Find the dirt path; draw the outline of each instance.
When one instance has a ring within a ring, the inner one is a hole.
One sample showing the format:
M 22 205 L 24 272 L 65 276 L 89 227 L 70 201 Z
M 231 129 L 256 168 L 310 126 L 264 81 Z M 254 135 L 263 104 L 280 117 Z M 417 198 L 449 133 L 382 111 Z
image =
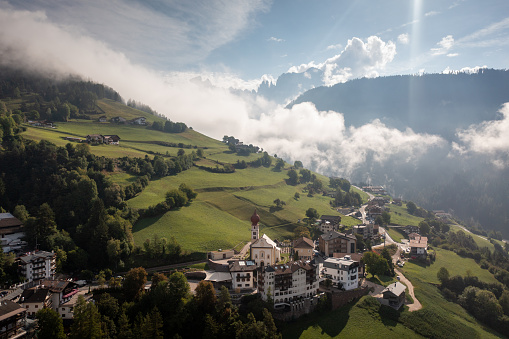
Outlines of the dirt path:
M 407 286 L 409 295 L 411 296 L 414 302 L 414 303 L 406 305 L 409 307 L 409 311 L 412 312 L 421 309 L 422 307 L 421 303 L 416 298 L 414 293 L 414 289 L 412 284 L 399 270 L 395 268 L 394 270 L 395 270 L 396 275 L 400 277 L 400 282 L 404 283 Z M 395 266 L 397 261 L 400 257 L 400 253 L 401 249 L 398 245 L 398 249 L 396 252 L 392 257 Z

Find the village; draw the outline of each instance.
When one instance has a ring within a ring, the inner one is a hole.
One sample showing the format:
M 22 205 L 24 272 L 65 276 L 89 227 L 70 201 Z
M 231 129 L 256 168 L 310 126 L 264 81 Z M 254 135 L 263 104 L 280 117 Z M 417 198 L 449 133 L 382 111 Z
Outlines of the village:
M 225 285 L 232 295 L 232 300 L 238 302 L 246 295 L 259 294 L 263 301 L 273 304 L 275 318 L 282 320 L 291 320 L 313 311 L 325 300 L 329 299 L 333 309 L 341 307 L 353 300 L 367 294 L 374 296 L 380 303 L 398 309 L 406 303 L 411 311 L 421 308 L 419 302 L 415 297 L 411 283 L 396 269 L 397 281 L 385 287 L 366 280 L 367 273 L 362 251 L 358 247 L 357 240 L 361 238 L 373 242 L 372 251 L 377 251 L 395 243 L 384 229 L 373 222 L 377 215 L 381 214 L 388 202 L 385 198 L 371 196 L 371 200 L 354 213 L 360 213 L 361 223 L 342 233 L 341 216 L 322 215 L 314 225 L 321 234 L 316 241 L 303 236 L 290 242 L 280 242 L 260 233 L 260 218 L 255 209 L 251 218 L 250 241 L 238 252 L 232 249 L 221 249 L 207 253 L 207 271 L 192 270 L 185 273 L 192 287 L 201 280 L 210 281 L 218 292 Z M 19 270 L 25 282 L 0 293 L 0 312 L 4 333 L 21 333 L 28 323 L 32 322 L 38 310 L 52 307 L 66 322 L 73 319 L 73 308 L 81 294 L 88 300 L 92 297 L 90 290 L 98 286 L 83 280 L 57 279 L 55 253 L 37 250 L 26 252 L 22 222 L 9 213 L 0 213 L 0 230 L 3 252 L 16 253 Z M 397 249 L 392 258 L 394 265 L 402 267 L 406 260 L 425 260 L 428 255 L 427 238 L 419 235 L 419 227 L 408 226 L 402 229 L 409 237 L 402 243 L 396 244 Z M 406 293 L 410 293 L 413 303 L 407 302 Z M 288 253 L 285 261 L 283 253 Z M 401 203 L 395 199 L 392 203 Z M 145 288 L 150 288 L 150 282 Z

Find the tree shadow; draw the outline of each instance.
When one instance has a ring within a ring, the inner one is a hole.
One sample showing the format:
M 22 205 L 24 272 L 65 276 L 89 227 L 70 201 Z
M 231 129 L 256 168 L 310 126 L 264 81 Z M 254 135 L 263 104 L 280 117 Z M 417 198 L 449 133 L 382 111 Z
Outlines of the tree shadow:
M 133 226 L 133 230 L 132 228 L 133 233 L 136 232 L 140 231 L 144 229 L 153 225 L 154 224 L 162 218 L 164 214 L 162 214 L 157 216 L 145 218 L 138 220 Z

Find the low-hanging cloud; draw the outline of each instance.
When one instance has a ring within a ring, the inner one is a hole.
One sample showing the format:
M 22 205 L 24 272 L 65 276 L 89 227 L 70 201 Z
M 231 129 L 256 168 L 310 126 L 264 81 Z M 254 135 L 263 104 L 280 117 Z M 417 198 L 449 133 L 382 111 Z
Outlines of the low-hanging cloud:
M 477 125 L 473 125 L 466 129 L 457 132 L 457 136 L 461 143 L 453 143 L 453 149 L 461 154 L 482 154 L 491 156 L 495 165 L 499 167 L 504 167 L 509 165 L 509 139 L 507 136 L 509 133 L 509 103 L 505 103 L 499 111 L 502 116 L 500 120 L 486 121 Z
M 380 38 L 376 36 L 370 36 L 365 42 L 360 39 L 355 37 L 349 40 L 346 46 L 341 53 L 328 59 L 322 63 L 317 64 L 313 62 L 291 67 L 288 72 L 293 73 L 302 73 L 311 68 L 316 68 L 324 71 L 323 81 L 325 85 L 332 85 L 344 82 L 353 78 L 370 77 L 375 77 L 379 75 L 378 71 L 384 69 L 387 64 L 391 62 L 396 54 L 396 45 L 391 41 L 385 42 Z
M 273 154 L 275 153 L 289 161 L 301 160 L 310 168 L 323 173 L 348 176 L 367 160 L 381 163 L 396 156 L 404 161 L 410 162 L 434 147 L 443 145 L 444 141 L 440 137 L 416 133 L 411 130 L 401 131 L 389 128 L 377 120 L 358 128 L 345 126 L 343 114 L 331 111 L 325 112 L 318 111 L 311 103 L 304 103 L 287 109 L 259 97 L 236 95 L 226 89 L 183 80 L 190 75 L 174 74 L 162 74 L 133 63 L 123 54 L 109 48 L 106 44 L 73 31 L 68 31 L 54 24 L 41 12 L 15 11 L 0 10 L 0 64 L 63 75 L 72 73 L 112 87 L 125 98 L 131 98 L 145 103 L 174 121 L 182 121 L 205 134 L 221 140 L 224 134 L 233 135 L 246 142 L 256 144 Z M 365 70 L 389 62 L 396 50 L 374 36 L 365 43 L 357 39 L 352 39 L 336 62 Z M 355 58 L 363 55 L 368 61 L 362 59 L 357 67 Z

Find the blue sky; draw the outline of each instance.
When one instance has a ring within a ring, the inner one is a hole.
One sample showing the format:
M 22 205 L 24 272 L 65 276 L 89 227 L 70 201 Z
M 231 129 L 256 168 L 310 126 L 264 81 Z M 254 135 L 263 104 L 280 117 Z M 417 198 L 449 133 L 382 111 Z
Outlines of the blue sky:
M 430 73 L 441 72 L 447 69 L 458 70 L 467 67 L 486 66 L 490 68 L 509 68 L 509 0 L 476 1 L 472 0 L 396 0 L 376 1 L 368 0 L 346 1 L 329 0 L 233 1 L 130 1 L 114 0 L 106 2 L 97 0 L 70 2 L 51 0 L 0 2 L 0 9 L 36 11 L 45 14 L 49 22 L 70 31 L 74 31 L 105 43 L 113 50 L 123 53 L 131 62 L 159 71 L 228 74 L 246 81 L 260 79 L 265 73 L 276 78 L 281 74 L 304 64 L 320 65 L 343 52 L 353 38 L 362 43 L 357 48 L 373 48 L 367 45 L 368 37 L 376 37 L 385 44 L 385 48 L 374 48 L 361 55 L 352 52 L 352 58 L 358 58 L 369 66 L 353 71 L 351 76 L 330 81 L 344 80 L 351 77 L 417 73 L 424 71 Z M 335 71 L 354 66 L 337 64 Z

